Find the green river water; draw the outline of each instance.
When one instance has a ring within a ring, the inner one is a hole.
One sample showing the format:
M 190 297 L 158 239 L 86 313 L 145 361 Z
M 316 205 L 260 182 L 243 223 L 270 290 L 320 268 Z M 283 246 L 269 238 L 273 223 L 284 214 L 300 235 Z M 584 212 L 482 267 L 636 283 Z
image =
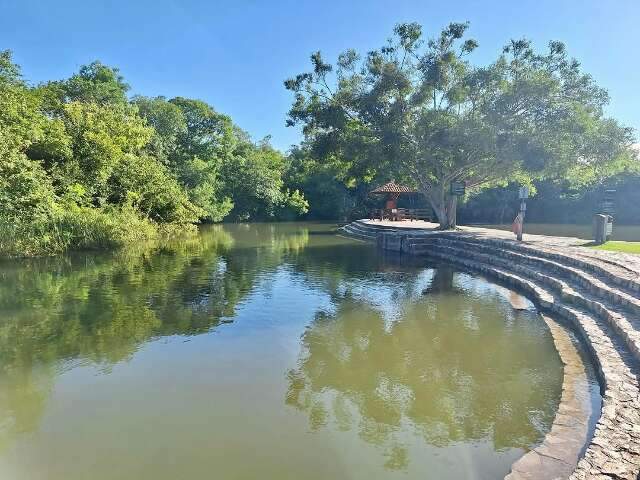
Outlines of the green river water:
M 301 223 L 205 226 L 198 237 L 150 252 L 81 253 L 55 258 L 1 262 L 0 267 L 0 478 L 13 480 L 318 479 L 492 479 L 504 477 L 514 460 L 541 442 L 553 419 L 561 393 L 563 368 L 547 326 L 533 308 L 514 311 L 507 290 L 477 276 L 423 260 L 382 255 L 371 246 L 334 235 L 332 225 Z

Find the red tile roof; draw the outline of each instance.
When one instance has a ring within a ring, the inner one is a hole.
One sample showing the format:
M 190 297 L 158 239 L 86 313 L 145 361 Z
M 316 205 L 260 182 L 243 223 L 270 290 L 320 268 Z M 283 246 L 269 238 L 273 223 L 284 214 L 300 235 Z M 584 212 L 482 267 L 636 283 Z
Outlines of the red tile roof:
M 378 193 L 414 193 L 417 191 L 410 187 L 402 185 L 396 184 L 394 180 L 386 184 L 379 187 L 369 192 L 374 194 Z

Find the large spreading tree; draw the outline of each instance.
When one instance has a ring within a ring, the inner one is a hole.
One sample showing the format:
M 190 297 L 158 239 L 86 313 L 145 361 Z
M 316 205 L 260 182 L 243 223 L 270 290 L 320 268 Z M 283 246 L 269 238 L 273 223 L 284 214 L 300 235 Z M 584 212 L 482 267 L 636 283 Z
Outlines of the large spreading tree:
M 515 179 L 525 183 L 534 178 L 569 176 L 595 178 L 623 166 L 631 157 L 629 147 L 633 141 L 633 131 L 606 117 L 604 111 L 609 97 L 580 66 L 577 61 L 569 58 L 562 43 L 550 42 L 548 51 L 538 54 L 525 39 L 511 41 L 494 63 L 482 67 L 472 65 L 468 56 L 479 46 L 475 40 L 465 38 L 468 23 L 452 23 L 436 38 L 424 41 L 420 24 L 410 23 L 396 26 L 393 37 L 384 47 L 361 56 L 351 49 L 338 56 L 337 66 L 326 63 L 318 51 L 311 56 L 313 70 L 285 81 L 286 88 L 294 92 L 295 99 L 289 114 L 288 125 L 302 124 L 306 143 L 316 158 L 344 164 L 348 181 L 393 177 L 412 184 L 423 193 L 435 211 L 442 228 L 455 227 L 457 198 L 449 194 L 451 182 L 464 182 L 471 189 Z

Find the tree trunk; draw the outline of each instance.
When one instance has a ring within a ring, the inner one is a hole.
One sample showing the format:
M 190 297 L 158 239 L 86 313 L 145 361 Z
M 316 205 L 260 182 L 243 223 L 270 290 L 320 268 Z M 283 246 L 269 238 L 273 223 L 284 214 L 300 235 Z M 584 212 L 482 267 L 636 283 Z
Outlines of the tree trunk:
M 453 196 L 448 193 L 444 185 L 437 185 L 426 191 L 423 192 L 433 209 L 437 217 L 441 230 L 455 229 L 457 224 L 457 196 Z

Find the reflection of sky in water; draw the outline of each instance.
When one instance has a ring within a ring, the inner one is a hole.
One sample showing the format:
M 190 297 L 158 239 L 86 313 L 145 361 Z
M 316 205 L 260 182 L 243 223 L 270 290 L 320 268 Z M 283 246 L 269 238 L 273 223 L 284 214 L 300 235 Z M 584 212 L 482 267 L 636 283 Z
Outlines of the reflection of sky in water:
M 407 306 L 407 302 L 415 301 L 428 294 L 434 278 L 434 268 L 426 268 L 420 271 L 408 273 L 395 272 L 391 274 L 377 274 L 367 279 L 350 279 L 342 281 L 335 292 L 341 297 L 349 296 L 373 307 L 382 314 L 387 326 L 402 318 Z M 492 298 L 503 304 L 505 317 L 513 317 L 512 312 L 507 302 L 516 297 L 523 303 L 524 308 L 518 308 L 534 311 L 535 307 L 530 301 L 518 294 L 504 287 L 488 282 L 484 279 L 461 272 L 457 272 L 453 275 L 452 284 L 452 290 L 457 291 L 478 299 L 487 299 Z M 465 319 L 469 328 L 478 329 L 478 319 L 474 317 L 473 312 L 469 310 L 465 315 Z
M 408 274 L 396 273 L 391 275 L 379 274 L 365 280 L 345 280 L 338 286 L 337 293 L 340 297 L 349 296 L 375 308 L 383 316 L 387 329 L 393 322 L 402 318 L 407 301 L 415 300 L 421 296 L 423 291 L 430 285 L 434 271 L 430 269 L 426 269 L 415 274 Z M 412 281 L 407 282 L 408 278 Z

